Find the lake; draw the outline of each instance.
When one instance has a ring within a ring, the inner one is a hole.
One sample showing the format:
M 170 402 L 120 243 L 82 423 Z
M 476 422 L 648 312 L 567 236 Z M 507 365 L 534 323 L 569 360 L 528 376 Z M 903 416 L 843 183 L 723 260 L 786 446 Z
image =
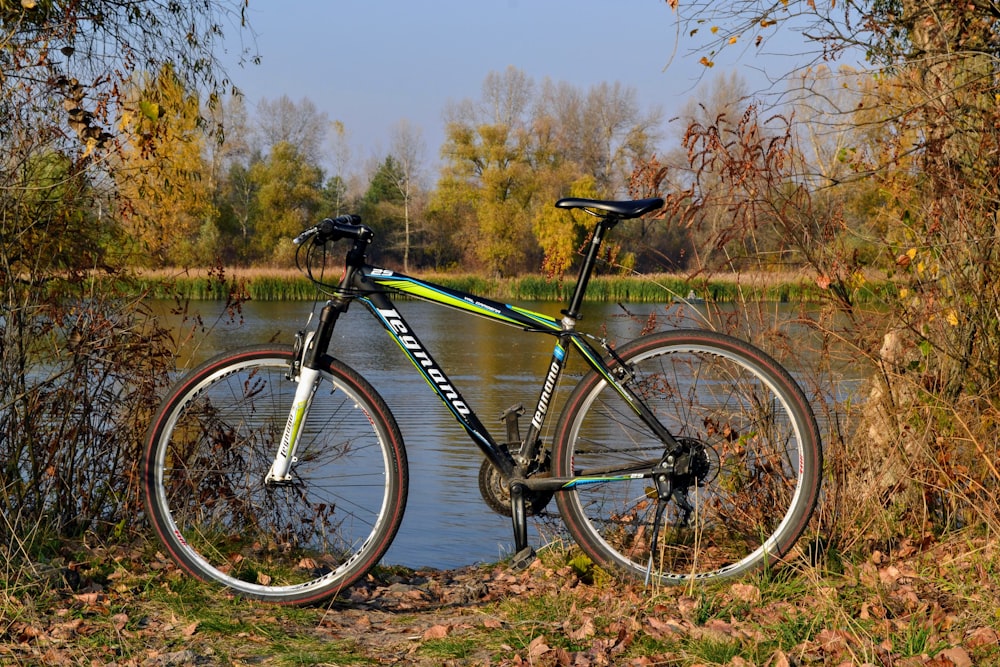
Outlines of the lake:
M 498 560 L 513 552 L 513 537 L 510 519 L 493 513 L 481 499 L 477 479 L 483 456 L 395 344 L 361 304 L 354 304 L 339 322 L 329 351 L 359 371 L 381 394 L 397 419 L 408 453 L 411 477 L 408 505 L 400 531 L 383 562 L 414 567 L 451 568 Z M 418 301 L 400 301 L 395 305 L 499 442 L 505 438 L 499 415 L 510 406 L 521 402 L 529 412 L 534 408 L 555 342 L 551 336 L 527 333 L 480 318 Z M 292 342 L 296 331 L 305 328 L 311 302 L 249 302 L 243 305 L 242 322 L 229 321 L 220 302 L 190 302 L 190 311 L 199 313 L 207 329 L 192 329 L 193 322 L 178 315 L 164 316 L 179 338 L 191 337 L 182 350 L 179 364 L 188 368 L 219 352 L 268 341 Z M 699 325 L 699 309 L 683 304 L 629 304 L 628 313 L 618 304 L 586 303 L 580 329 L 621 342 L 639 335 L 652 312 L 660 329 Z M 555 501 L 548 506 L 551 517 L 530 520 L 530 538 L 535 546 L 561 536 Z M 543 441 L 553 431 L 561 404 L 585 369 L 574 357 L 564 375 Z M 556 318 L 563 304 L 552 302 L 519 304 Z M 773 318 L 791 322 L 798 306 L 773 305 Z M 849 378 L 832 395 L 842 396 L 858 383 Z M 808 336 L 810 331 L 798 325 L 789 325 L 797 336 Z M 155 311 L 166 314 L 169 305 L 157 302 Z M 526 431 L 528 417 L 523 417 L 521 431 Z

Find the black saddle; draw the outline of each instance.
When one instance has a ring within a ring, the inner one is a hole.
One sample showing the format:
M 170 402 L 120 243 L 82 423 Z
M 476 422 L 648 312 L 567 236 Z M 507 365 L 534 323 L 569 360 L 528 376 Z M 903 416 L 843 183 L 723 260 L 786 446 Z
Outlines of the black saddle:
M 623 219 L 636 218 L 661 208 L 664 203 L 663 199 L 658 197 L 635 200 L 597 200 L 578 198 L 562 198 L 555 203 L 555 207 L 570 209 L 576 208 L 585 209 L 592 209 L 606 212 L 613 216 Z

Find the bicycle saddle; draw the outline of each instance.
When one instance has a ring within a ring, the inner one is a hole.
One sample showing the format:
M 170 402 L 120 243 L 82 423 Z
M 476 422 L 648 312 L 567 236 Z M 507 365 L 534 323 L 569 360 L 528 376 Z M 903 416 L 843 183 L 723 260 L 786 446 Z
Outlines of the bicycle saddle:
M 593 209 L 604 211 L 623 219 L 635 218 L 663 207 L 664 199 L 658 197 L 645 199 L 616 201 L 610 200 L 598 200 L 578 198 L 562 198 L 555 203 L 555 207 L 570 209 L 574 208 Z

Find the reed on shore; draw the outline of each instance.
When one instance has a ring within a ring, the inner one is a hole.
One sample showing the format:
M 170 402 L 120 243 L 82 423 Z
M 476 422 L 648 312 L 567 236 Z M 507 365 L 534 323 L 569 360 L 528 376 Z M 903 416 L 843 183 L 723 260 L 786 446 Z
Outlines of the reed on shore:
M 586 296 L 591 300 L 657 303 L 691 298 L 714 302 L 730 302 L 744 300 L 783 302 L 820 302 L 826 298 L 826 291 L 804 275 L 791 273 L 732 274 L 694 277 L 681 274 L 654 274 L 630 276 L 597 275 L 591 278 Z M 316 287 L 298 271 L 277 269 L 233 269 L 221 273 L 204 270 L 159 270 L 137 274 L 135 288 L 153 298 L 184 298 L 194 300 L 222 300 L 235 293 L 257 301 L 281 301 L 314 300 L 317 295 Z M 495 278 L 472 274 L 426 273 L 418 277 L 442 286 L 501 301 L 562 301 L 568 298 L 575 282 L 575 276 L 553 277 L 535 275 Z M 870 283 L 857 296 L 862 301 L 883 297 L 890 286 Z

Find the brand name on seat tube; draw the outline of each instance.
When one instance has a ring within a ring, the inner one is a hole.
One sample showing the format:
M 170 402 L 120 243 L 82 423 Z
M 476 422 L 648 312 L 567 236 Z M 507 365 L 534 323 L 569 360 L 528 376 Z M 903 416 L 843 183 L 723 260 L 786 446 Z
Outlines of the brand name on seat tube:
M 395 309 L 377 309 L 377 311 L 395 334 L 397 338 L 403 346 L 431 380 L 441 395 L 455 411 L 464 416 L 471 414 L 470 408 L 459 398 L 459 394 L 451 386 L 443 372 L 436 366 L 430 356 L 423 348 L 417 339 L 411 334 Z
M 546 378 L 536 411 L 531 422 L 539 431 L 542 427 L 542 422 L 547 411 L 552 394 L 555 388 L 560 369 L 560 363 L 554 360 L 551 365 Z

